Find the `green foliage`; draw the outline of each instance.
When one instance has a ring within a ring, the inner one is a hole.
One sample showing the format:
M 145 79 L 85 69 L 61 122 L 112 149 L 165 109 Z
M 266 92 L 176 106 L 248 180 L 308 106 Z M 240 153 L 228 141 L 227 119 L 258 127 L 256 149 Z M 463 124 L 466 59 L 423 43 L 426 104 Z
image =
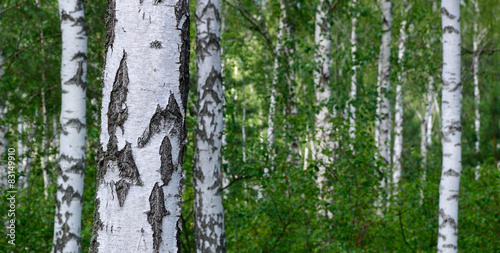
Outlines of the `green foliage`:
M 277 86 L 278 93 L 275 123 L 276 143 L 270 148 L 267 141 L 269 103 L 280 13 L 279 1 L 228 0 L 224 7 L 223 49 L 225 101 L 225 130 L 226 144 L 223 149 L 224 200 L 227 252 L 435 252 L 437 239 L 437 210 L 442 158 L 439 113 L 434 111 L 434 121 L 426 168 L 423 168 L 420 146 L 421 118 L 417 115 L 423 116 L 429 75 L 434 77 L 436 94 L 440 94 L 441 53 L 439 3 L 434 13 L 431 1 L 416 1 L 407 16 L 402 16 L 402 1 L 394 0 L 393 47 L 391 83 L 394 88 L 403 65 L 396 64 L 397 45 L 401 21 L 407 18 L 410 27 L 404 66 L 406 73 L 405 92 L 403 172 L 398 196 L 389 196 L 388 189 L 381 189 L 379 181 L 391 174 L 375 156 L 374 131 L 377 90 L 377 74 L 381 29 L 380 11 L 373 0 L 363 0 L 352 12 L 347 1 L 339 1 L 327 19 L 332 23 L 331 84 L 334 96 L 325 104 L 338 112 L 332 121 L 339 146 L 337 150 L 320 150 L 314 138 L 314 115 L 320 111 L 316 104 L 313 72 L 317 67 L 314 57 L 314 16 L 318 0 L 287 1 L 287 20 L 293 28 L 282 43 L 294 49 L 292 53 L 278 57 Z M 0 105 L 9 109 L 0 124 L 7 127 L 8 147 L 16 148 L 19 139 L 29 146 L 31 161 L 29 187 L 17 193 L 16 226 L 16 247 L 10 247 L 5 236 L 0 237 L 0 252 L 49 252 L 52 244 L 56 162 L 53 157 L 57 152 L 54 142 L 57 131 L 50 122 L 58 117 L 60 109 L 60 33 L 57 0 L 41 1 L 41 8 L 37 7 L 35 1 L 7 0 L 1 3 L 0 47 L 4 58 L 4 74 L 0 80 Z M 500 252 L 500 170 L 494 166 L 498 151 L 500 108 L 499 54 L 482 54 L 480 60 L 481 115 L 480 153 L 475 153 L 474 107 L 471 64 L 472 58 L 465 49 L 472 49 L 472 21 L 477 18 L 481 27 L 487 29 L 484 49 L 493 49 L 499 40 L 498 0 L 479 0 L 483 13 L 478 19 L 471 8 L 462 8 L 463 68 L 463 169 L 461 187 L 459 219 L 459 247 L 462 252 Z M 82 220 L 82 251 L 87 251 L 92 231 L 95 189 L 96 155 L 100 135 L 101 73 L 104 56 L 104 26 L 105 0 L 84 2 L 89 36 L 88 70 L 87 151 Z M 192 169 L 195 149 L 196 103 L 195 22 L 191 21 L 190 91 L 187 112 L 188 141 L 185 152 L 182 224 L 182 251 L 194 252 Z M 351 17 L 358 13 L 358 34 L 356 61 L 358 66 L 358 97 L 350 102 L 357 107 L 356 139 L 349 139 L 347 109 L 353 64 L 350 51 Z M 52 158 L 48 165 L 51 180 L 48 199 L 44 197 L 40 160 L 45 154 Z M 286 115 L 285 110 L 290 100 L 289 85 L 295 85 L 298 115 Z M 327 166 L 325 189 L 320 193 L 316 181 L 320 166 Z M 3 192 L 0 201 L 0 212 L 4 223 L 8 212 L 8 192 Z M 41 88 L 45 89 L 48 126 L 42 125 Z M 31 132 L 17 133 L 17 125 L 19 116 L 30 124 Z M 316 160 L 313 151 L 332 156 L 331 163 L 323 164 Z M 301 154 L 294 156 L 290 149 L 291 141 L 297 141 Z M 42 151 L 41 142 L 44 134 L 51 143 L 48 149 Z M 382 195 L 384 204 L 380 211 L 374 204 Z M 474 180 L 474 170 L 479 164 L 480 180 Z M 195 1 L 191 1 L 191 16 L 194 20 Z M 293 70 L 295 82 L 286 81 Z M 246 121 L 241 121 L 245 101 Z M 246 140 L 242 139 L 242 125 L 246 130 Z M 253 17 L 258 23 L 250 23 L 247 17 Z M 394 102 L 395 92 L 391 90 L 390 99 Z

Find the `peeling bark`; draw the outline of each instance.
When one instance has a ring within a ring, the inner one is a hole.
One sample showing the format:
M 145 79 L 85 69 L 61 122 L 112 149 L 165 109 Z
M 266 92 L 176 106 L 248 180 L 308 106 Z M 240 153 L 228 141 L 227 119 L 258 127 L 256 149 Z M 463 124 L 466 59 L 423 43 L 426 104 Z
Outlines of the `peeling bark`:
M 222 203 L 221 156 L 223 129 L 223 105 L 224 97 L 222 84 L 221 63 L 221 0 L 199 0 L 196 7 L 196 20 L 197 30 L 196 34 L 198 79 L 197 80 L 197 125 L 195 141 L 196 145 L 193 178 L 193 185 L 195 194 L 194 205 L 194 224 L 196 252 L 226 252 L 225 238 L 224 215 Z
M 442 1 L 441 10 L 443 38 L 443 57 L 442 86 L 442 145 L 443 153 L 442 174 L 439 189 L 439 226 L 438 243 L 437 248 L 438 252 L 458 252 L 458 198 L 460 178 L 462 168 L 461 159 L 462 161 L 461 138 L 462 133 L 461 120 L 461 46 L 460 23 L 460 2 L 457 0 Z
M 185 116 L 189 76 L 188 66 L 189 54 L 189 13 L 187 0 L 179 0 L 175 5 L 162 1 L 148 0 L 133 2 L 108 0 L 108 9 L 106 19 L 106 62 L 103 71 L 103 90 L 100 147 L 98 154 L 97 189 L 94 217 L 94 225 L 89 252 L 180 252 L 180 227 L 183 153 L 186 139 Z

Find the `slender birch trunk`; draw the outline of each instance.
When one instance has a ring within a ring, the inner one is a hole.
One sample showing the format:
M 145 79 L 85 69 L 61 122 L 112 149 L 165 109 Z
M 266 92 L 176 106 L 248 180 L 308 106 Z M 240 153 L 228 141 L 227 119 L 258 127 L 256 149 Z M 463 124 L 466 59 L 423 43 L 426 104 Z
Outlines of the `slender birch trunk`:
M 378 93 L 376 115 L 377 113 L 375 128 L 375 141 L 378 152 L 376 155 L 376 159 L 381 159 L 385 163 L 381 170 L 383 174 L 380 181 L 380 188 L 386 192 L 384 195 L 382 192 L 375 204 L 378 215 L 383 215 L 382 207 L 386 205 L 387 197 L 389 194 L 389 190 L 387 187 L 389 180 L 387 173 L 391 165 L 390 148 L 391 138 L 391 105 L 388 96 L 390 89 L 390 67 L 391 45 L 392 10 L 392 4 L 390 0 L 380 0 L 382 12 L 382 42 L 380 48 L 380 55 L 378 69 L 377 91 Z
M 243 162 L 246 162 L 246 150 L 245 146 L 246 142 L 246 131 L 245 127 L 246 117 L 246 109 L 245 90 L 245 84 L 243 84 L 242 91 L 242 122 L 241 120 L 242 128 L 242 158 Z
M 427 160 L 428 150 L 431 144 L 431 138 L 433 122 L 433 117 L 432 113 L 434 93 L 434 78 L 431 73 L 428 73 L 427 94 L 426 93 L 425 111 L 421 125 L 421 144 L 420 144 L 422 160 L 422 186 L 420 190 L 421 202 L 425 197 L 423 188 L 424 189 L 427 179 Z M 429 43 L 427 47 L 430 51 L 431 49 Z
M 48 196 L 48 187 L 50 183 L 50 180 L 47 167 L 48 161 L 48 156 L 47 152 L 48 146 L 48 131 L 47 115 L 45 99 L 45 93 L 43 87 L 42 89 L 41 95 L 42 99 L 42 134 L 42 139 L 41 148 L 42 152 L 41 157 L 41 166 L 44 185 L 44 195 L 47 200 Z
M 331 41 L 329 37 L 331 33 L 331 26 L 328 21 L 326 12 L 330 4 L 330 0 L 321 0 L 317 8 L 315 18 L 315 43 L 317 47 L 315 55 L 315 60 L 317 67 L 314 72 L 314 77 L 316 104 L 320 109 L 320 113 L 315 115 L 315 137 L 318 144 L 316 155 L 316 159 L 320 162 L 318 174 L 316 181 L 321 192 L 322 191 L 326 180 L 325 175 L 326 171 L 326 167 L 330 162 L 330 156 L 327 154 L 332 151 L 334 147 L 333 133 L 332 114 L 327 104 L 332 94 L 330 86 L 330 60 L 329 56 L 331 47 Z
M 89 252 L 180 252 L 182 169 L 184 149 L 186 142 L 186 110 L 189 86 L 189 9 L 187 0 L 180 0 L 174 5 L 170 2 L 150 0 L 138 1 L 120 1 L 110 0 L 107 5 L 105 66 L 103 70 L 103 88 L 100 148 L 98 155 L 97 188 L 95 204 L 93 234 L 91 239 Z
M 24 171 L 24 166 L 23 162 L 25 153 L 24 152 L 25 149 L 24 146 L 23 138 L 25 134 L 24 132 L 23 123 L 23 118 L 22 116 L 18 116 L 17 131 L 17 150 L 18 168 L 18 172 L 20 175 L 18 178 L 17 182 L 18 186 L 18 189 L 21 190 L 24 183 L 25 178 Z
M 480 108 L 479 110 L 480 102 L 479 77 L 479 58 L 480 54 L 479 49 L 480 38 L 478 20 L 480 16 L 480 12 L 478 0 L 471 0 L 474 7 L 475 15 L 473 27 L 474 34 L 473 41 L 473 59 L 472 57 L 473 65 L 473 72 L 474 94 L 474 110 L 475 114 L 474 123 L 474 128 L 476 137 L 475 144 L 475 150 L 476 158 L 479 154 L 480 150 Z M 479 169 L 479 162 L 475 169 L 475 179 L 478 180 L 480 176 Z
M 351 16 L 352 14 L 351 23 L 351 35 L 350 39 L 351 45 L 351 52 L 352 66 L 351 68 L 353 72 L 351 78 L 351 87 L 349 97 L 349 136 L 351 140 L 350 148 L 354 151 L 353 143 L 355 139 L 356 135 L 356 107 L 354 103 L 356 99 L 357 93 L 357 76 L 358 66 L 356 57 L 357 47 L 357 37 L 356 30 L 357 20 L 359 15 L 356 11 L 358 4 L 358 0 L 353 0 L 350 2 L 351 8 Z
M 198 0 L 196 10 L 196 31 L 198 83 L 197 106 L 197 121 L 196 144 L 194 175 L 194 189 L 195 193 L 194 206 L 194 224 L 196 247 L 196 252 L 225 252 L 225 239 L 224 214 L 222 202 L 221 173 L 221 155 L 223 128 L 223 103 L 224 97 L 222 85 L 221 64 L 221 0 Z M 244 137 L 245 104 L 244 91 L 245 87 L 243 85 L 243 114 L 242 131 Z M 243 159 L 246 160 L 244 147 L 243 143 Z
M 53 247 L 51 252 L 80 252 L 81 215 L 84 179 L 85 144 L 86 132 L 86 89 L 87 55 L 87 33 L 83 7 L 83 1 L 73 0 L 59 0 L 59 10 L 61 22 L 62 40 L 62 62 L 61 73 L 62 99 L 60 121 L 61 132 L 60 137 L 59 164 L 57 174 L 56 208 L 55 215 Z
M 280 65 L 280 59 L 282 55 L 282 42 L 284 35 L 284 17 L 280 17 L 276 44 L 275 49 L 274 63 L 273 70 L 273 78 L 271 86 L 270 99 L 270 104 L 268 116 L 268 125 L 267 138 L 269 153 L 271 160 L 274 158 L 274 153 L 273 148 L 275 140 L 275 123 L 274 123 L 276 115 L 276 109 L 277 89 L 279 78 L 279 73 L 278 73 Z M 280 5 L 281 7 L 281 0 Z
M 462 158 L 461 141 L 462 130 L 461 121 L 461 91 L 462 87 L 461 80 L 461 41 L 460 18 L 460 0 L 443 0 L 441 4 L 441 11 L 443 40 L 442 101 L 442 138 L 443 160 L 441 180 L 439 190 L 439 211 L 438 252 L 458 252 L 458 214 L 459 186 L 462 167 L 461 162 Z
M 7 189 L 8 184 L 7 183 L 7 161 L 3 159 L 5 152 L 7 151 L 8 141 L 6 137 L 7 131 L 7 124 L 5 120 L 5 115 L 7 111 L 7 103 L 4 103 L 0 102 L 0 122 L 2 122 L 2 124 L 0 124 L 0 189 Z M 0 69 L 0 79 L 2 74 Z M 0 64 L 3 64 L 2 63 L 0 58 Z M 0 57 L 1 58 L 1 54 Z
M 398 64 L 400 67 L 397 78 L 398 82 L 396 86 L 395 116 L 394 137 L 394 146 L 392 180 L 395 190 L 394 192 L 397 196 L 399 182 L 401 177 L 402 165 L 403 137 L 404 94 L 403 92 L 405 81 L 405 75 L 406 77 L 404 59 L 406 48 L 406 44 L 408 36 L 407 33 L 407 20 L 404 18 L 401 23 L 400 32 L 400 36 L 398 48 Z M 402 12 L 403 17 L 407 17 L 411 6 L 409 6 L 407 0 L 404 0 L 402 8 L 404 8 Z
M 390 0 L 380 0 L 382 9 L 382 41 L 380 49 L 380 53 L 378 77 L 379 86 L 378 87 L 378 116 L 377 120 L 379 125 L 379 130 L 377 142 L 378 142 L 379 154 L 388 167 L 390 166 L 390 153 L 391 119 L 391 108 L 390 101 L 388 97 L 388 93 L 390 89 L 390 67 L 391 45 L 392 10 L 392 4 Z

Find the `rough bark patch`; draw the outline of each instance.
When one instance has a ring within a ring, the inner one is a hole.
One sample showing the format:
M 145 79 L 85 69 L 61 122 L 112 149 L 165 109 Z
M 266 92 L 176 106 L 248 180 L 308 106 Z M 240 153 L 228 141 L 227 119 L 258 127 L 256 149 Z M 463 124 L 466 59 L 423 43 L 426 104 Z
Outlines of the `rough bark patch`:
M 172 159 L 172 146 L 170 140 L 168 136 L 165 136 L 160 147 L 159 154 L 160 154 L 161 164 L 160 170 L 161 176 L 162 182 L 163 180 L 164 185 L 168 185 L 172 177 L 172 175 L 174 171 L 174 167 Z
M 150 206 L 150 211 L 148 211 L 147 216 L 148 223 L 151 225 L 153 232 L 153 249 L 155 253 L 159 253 L 160 244 L 162 240 L 161 236 L 162 228 L 162 222 L 164 217 L 171 214 L 165 209 L 164 193 L 162 187 L 160 187 L 158 183 L 155 183 L 149 198 Z
M 116 4 L 115 0 L 107 0 L 107 5 L 105 19 L 106 33 L 105 54 L 106 56 L 109 48 L 110 46 L 112 50 L 115 37 L 115 26 L 117 21 L 116 16 Z
M 181 95 L 183 108 L 185 110 L 187 106 L 188 93 L 189 89 L 189 67 L 190 45 L 190 34 L 189 29 L 190 25 L 189 8 L 188 4 L 186 0 L 179 0 L 175 6 L 175 11 L 177 23 L 177 29 L 181 31 L 181 49 L 179 61 L 180 64 L 179 69 L 179 87 Z
M 103 228 L 103 224 L 100 218 L 100 209 L 99 211 L 100 205 L 100 199 L 96 198 L 95 200 L 94 217 L 93 227 L 91 240 L 90 242 L 89 253 L 98 253 L 99 243 L 97 239 L 98 239 L 99 231 L 102 231 Z
M 169 131 L 170 134 L 175 136 L 180 135 L 183 137 L 184 132 L 182 128 L 183 122 L 183 117 L 177 102 L 173 94 L 171 94 L 167 105 L 165 109 L 161 110 L 160 106 L 158 105 L 155 112 L 151 118 L 150 122 L 148 126 L 144 131 L 141 137 L 139 137 L 137 142 L 139 148 L 146 146 L 149 142 L 153 135 L 160 133 L 163 130 Z

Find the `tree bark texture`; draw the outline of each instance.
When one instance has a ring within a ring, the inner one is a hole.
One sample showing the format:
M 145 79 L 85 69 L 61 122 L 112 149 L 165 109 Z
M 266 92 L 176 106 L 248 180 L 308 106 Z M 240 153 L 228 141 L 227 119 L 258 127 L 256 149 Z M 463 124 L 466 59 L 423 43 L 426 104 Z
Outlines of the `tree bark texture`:
M 357 37 L 356 30 L 357 20 L 359 15 L 356 11 L 358 6 L 358 0 L 351 0 L 351 35 L 350 39 L 351 47 L 352 72 L 351 81 L 351 87 L 349 95 L 349 136 L 352 143 L 355 139 L 356 135 L 356 107 L 355 102 L 357 94 L 357 77 L 358 65 L 356 57 L 357 47 Z M 351 144 L 351 150 L 355 150 L 351 142 Z
M 197 122 L 196 141 L 195 164 L 193 173 L 194 181 L 194 224 L 196 251 L 200 253 L 205 252 L 211 252 L 216 253 L 225 252 L 224 212 L 222 203 L 221 158 L 223 127 L 223 106 L 224 96 L 222 84 L 221 65 L 221 0 L 198 0 L 196 8 L 196 31 L 198 84 L 197 95 Z M 245 104 L 244 105 L 242 128 L 244 137 Z M 245 160 L 245 151 L 243 145 L 243 159 Z M 243 85 L 243 104 L 245 98 Z
M 186 110 L 189 86 L 189 31 L 190 23 L 188 2 L 184 0 L 163 1 L 149 0 L 137 1 L 109 0 L 107 5 L 105 65 L 103 72 L 103 89 L 100 146 L 98 154 L 97 189 L 95 204 L 93 232 L 89 252 L 180 252 L 182 171 L 183 158 L 186 141 Z
M 401 23 L 398 50 L 398 64 L 400 67 L 397 77 L 396 93 L 395 110 L 394 142 L 394 148 L 392 172 L 392 184 L 394 185 L 395 195 L 398 191 L 398 187 L 401 176 L 402 166 L 403 138 L 404 93 L 405 75 L 406 77 L 405 68 L 405 63 L 404 59 L 406 50 L 406 44 L 408 36 L 407 33 L 407 20 L 404 18 Z M 408 2 L 404 0 L 402 8 L 403 8 L 402 16 L 407 17 L 409 10 Z
M 461 40 L 460 17 L 460 0 L 443 0 L 441 6 L 443 53 L 442 88 L 442 143 L 443 155 L 442 172 L 439 190 L 439 220 L 438 243 L 437 248 L 439 252 L 447 253 L 450 252 L 458 252 L 458 247 L 457 243 L 458 235 L 458 211 L 459 189 L 460 178 L 462 167 L 461 161 L 462 157 L 461 142 L 462 129 L 461 122 L 461 91 L 462 87 L 461 78 Z
M 85 139 L 86 133 L 86 85 L 87 63 L 87 30 L 84 16 L 83 1 L 73 0 L 59 0 L 59 8 L 62 36 L 62 57 L 61 76 L 62 98 L 60 121 L 60 142 L 59 165 L 57 169 L 57 182 L 56 203 L 53 245 L 52 252 L 80 252 L 80 241 L 82 201 L 84 180 Z
M 321 0 L 316 10 L 315 23 L 315 43 L 317 47 L 315 55 L 315 60 L 317 67 L 314 72 L 314 76 L 316 105 L 320 109 L 319 114 L 315 114 L 315 135 L 318 145 L 316 155 L 317 162 L 320 162 L 318 174 L 316 181 L 320 190 L 322 190 L 325 180 L 326 167 L 330 162 L 331 157 L 330 154 L 334 148 L 332 116 L 331 110 L 327 105 L 331 97 L 332 93 L 330 86 L 330 57 L 331 41 L 329 37 L 331 33 L 331 26 L 327 18 L 327 11 L 330 4 L 330 0 Z

